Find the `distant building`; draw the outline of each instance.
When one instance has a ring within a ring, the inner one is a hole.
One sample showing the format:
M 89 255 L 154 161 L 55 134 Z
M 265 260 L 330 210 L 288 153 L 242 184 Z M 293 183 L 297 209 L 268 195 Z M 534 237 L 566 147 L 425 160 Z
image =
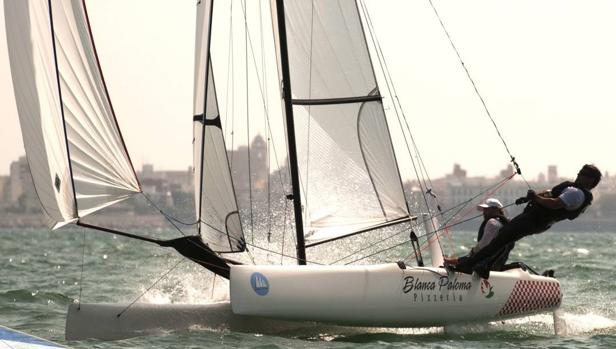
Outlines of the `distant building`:
M 467 175 L 467 171 L 463 169 L 462 169 L 460 165 L 456 163 L 454 166 L 452 174 L 450 174 L 446 175 L 446 178 L 449 179 L 459 179 L 457 180 L 465 179 Z
M 37 197 L 30 172 L 28 162 L 26 157 L 22 156 L 18 160 L 11 163 L 10 168 L 10 173 L 6 190 L 5 196 L 10 207 L 20 210 L 31 212 L 38 211 L 40 208 L 40 204 Z
M 8 201 L 6 195 L 9 181 L 9 177 L 7 176 L 0 176 L 0 208 L 6 206 Z
M 549 165 L 548 168 L 547 175 L 547 179 L 548 183 L 553 183 L 555 184 L 560 181 L 559 180 L 558 174 L 557 167 L 556 165 Z
M 184 171 L 155 171 L 153 164 L 144 164 L 140 172 L 136 173 L 140 182 L 144 192 L 152 194 L 163 194 L 176 191 L 181 192 L 193 192 L 193 179 L 194 175 L 192 167 L 188 167 L 188 169 Z
M 255 201 L 265 198 L 263 194 L 267 192 L 268 176 L 268 145 L 265 139 L 261 135 L 257 135 L 250 144 L 250 149 L 246 146 L 241 146 L 235 151 L 230 151 L 228 154 L 236 193 L 240 201 L 247 201 L 252 189 L 252 199 Z M 250 180 L 249 177 L 249 152 L 250 154 Z
M 544 173 L 542 172 L 540 173 L 539 174 L 537 178 L 538 183 L 546 183 L 546 177 Z
M 194 177 L 193 168 L 191 167 L 184 171 L 155 171 L 153 164 L 144 164 L 140 172 L 137 173 L 143 192 L 151 199 L 159 204 L 167 207 L 182 206 L 188 210 L 192 210 L 194 206 L 193 193 L 193 187 Z
M 501 178 L 505 178 L 513 174 L 514 173 L 514 169 L 512 164 L 510 162 L 505 169 L 501 170 L 499 174 Z

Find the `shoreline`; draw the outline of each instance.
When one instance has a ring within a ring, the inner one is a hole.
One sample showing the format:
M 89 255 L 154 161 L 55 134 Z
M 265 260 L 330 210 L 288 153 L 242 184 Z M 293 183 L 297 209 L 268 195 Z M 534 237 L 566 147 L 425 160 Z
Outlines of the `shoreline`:
M 140 215 L 130 212 L 123 214 L 88 216 L 85 220 L 89 224 L 97 225 L 112 228 L 164 228 L 170 226 L 161 214 Z M 34 213 L 23 214 L 21 213 L 9 213 L 3 212 L 0 216 L 0 228 L 8 229 L 23 228 L 49 228 L 45 218 L 42 214 Z
M 133 212 L 127 212 L 125 213 L 119 213 L 88 216 L 85 221 L 90 224 L 97 225 L 119 230 L 124 229 L 147 228 L 158 229 L 171 227 L 162 215 L 158 214 L 137 214 Z M 570 232 L 616 232 L 616 218 L 600 217 L 585 217 L 574 221 L 566 221 L 560 222 L 550 229 L 555 231 Z M 0 215 L 0 228 L 4 229 L 27 228 L 49 228 L 46 223 L 45 218 L 41 213 L 12 213 L 2 212 Z M 479 223 L 472 222 L 468 222 L 455 227 L 454 230 L 476 230 Z

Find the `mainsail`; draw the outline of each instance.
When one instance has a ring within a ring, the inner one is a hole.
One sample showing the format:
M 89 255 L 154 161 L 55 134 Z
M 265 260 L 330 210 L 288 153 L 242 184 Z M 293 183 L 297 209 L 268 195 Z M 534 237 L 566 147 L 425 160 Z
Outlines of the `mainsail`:
M 381 226 L 394 221 L 404 221 L 409 215 L 385 115 L 358 9 L 355 0 L 321 1 L 290 0 L 284 2 L 287 46 L 298 162 L 306 236 L 308 240 L 319 241 Z
M 194 90 L 194 125 L 193 129 L 194 139 L 194 145 L 195 196 L 199 231 L 203 240 L 213 250 L 217 252 L 239 252 L 245 249 L 243 232 L 227 156 L 217 99 L 210 55 L 211 23 L 213 4 L 213 0 L 199 1 L 197 8 L 197 25 Z
M 25 148 L 35 187 L 44 211 L 55 228 L 73 222 L 84 216 L 127 198 L 141 190 L 120 132 L 106 88 L 93 41 L 85 5 L 82 0 L 10 0 L 4 2 L 7 39 L 14 89 Z

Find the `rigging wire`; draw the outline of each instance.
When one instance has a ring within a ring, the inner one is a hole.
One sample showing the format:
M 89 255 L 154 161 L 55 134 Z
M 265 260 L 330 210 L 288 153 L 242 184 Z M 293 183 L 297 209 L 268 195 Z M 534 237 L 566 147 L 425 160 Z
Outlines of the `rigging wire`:
M 155 204 L 153 200 L 152 200 L 142 191 L 141 193 L 146 200 L 165 217 L 168 222 L 183 236 L 187 235 L 178 227 L 174 221 L 176 221 L 180 222 L 179 220 L 171 216 L 163 211 L 159 206 Z M 193 224 L 184 224 L 187 225 L 192 225 L 197 224 L 195 223 Z
M 233 115 L 234 111 L 233 109 L 234 89 L 233 83 L 234 79 L 234 66 L 233 62 L 234 58 L 233 41 L 233 34 L 232 36 L 233 24 L 232 16 L 233 8 L 233 1 L 229 1 L 230 6 L 229 11 L 229 23 L 227 59 L 227 82 L 225 92 L 225 115 Z M 228 128 L 229 119 L 233 119 L 226 116 L 225 121 L 225 131 L 230 129 Z M 233 164 L 233 152 L 231 152 L 231 156 L 230 163 Z M 233 124 L 230 133 L 230 138 L 232 138 L 233 130 Z M 231 98 L 229 98 L 230 92 L 231 90 Z M 231 148 L 233 150 L 233 143 Z
M 283 227 L 283 231 L 281 245 L 281 266 L 283 263 L 283 255 L 284 251 L 285 241 L 287 226 L 288 205 L 289 200 L 284 199 L 284 208 Z
M 424 234 L 418 235 L 418 237 L 425 237 L 429 240 L 433 235 L 450 228 L 474 219 L 481 217 L 481 215 L 478 215 L 465 220 L 449 224 L 453 216 L 454 217 L 478 197 L 492 190 L 496 190 L 513 177 L 513 175 L 502 180 L 482 191 L 470 198 L 442 212 L 440 212 L 438 216 L 445 216 L 443 215 L 457 208 L 458 210 L 447 220 L 432 232 L 427 232 Z M 389 235 L 376 241 L 370 245 L 351 252 L 343 257 L 336 260 L 328 264 L 334 264 L 358 254 L 370 248 L 383 242 L 394 238 L 402 234 L 407 232 L 407 230 L 403 230 Z M 428 219 L 432 219 L 434 217 L 431 216 L 424 218 L 410 227 L 418 226 L 426 223 Z M 424 241 L 422 250 L 428 245 Z M 510 207 L 513 204 L 510 204 L 504 207 Z M 383 250 L 379 252 L 386 251 Z
M 86 240 L 86 232 L 84 228 L 82 228 L 83 239 L 82 244 L 82 253 L 81 268 L 79 285 L 80 285 L 79 289 L 78 306 L 78 310 L 80 310 L 81 304 L 83 285 L 83 280 L 84 268 L 85 260 Z
M 309 199 L 310 169 L 310 161 L 311 149 L 310 145 L 311 135 L 311 125 L 312 117 L 311 110 L 312 106 L 308 104 L 307 117 L 306 156 L 306 176 L 305 183 L 300 187 L 303 187 L 305 208 L 304 209 L 305 215 L 308 216 L 310 211 Z M 311 0 L 311 8 L 310 29 L 309 64 L 308 98 L 310 101 L 312 98 L 312 93 L 313 63 L 314 31 L 314 0 Z
M 429 188 L 425 192 L 433 197 L 437 206 L 438 212 L 442 211 L 436 195 L 432 190 L 432 183 L 427 173 L 427 169 L 419 151 L 408 123 L 408 119 L 404 113 L 400 100 L 397 93 L 380 45 L 374 34 L 374 28 L 369 13 L 367 12 L 365 2 L 361 0 L 360 3 L 367 22 L 370 34 L 373 42 L 382 68 L 385 75 L 385 80 L 390 93 L 395 99 L 393 104 L 400 123 L 400 117 L 398 113 L 398 108 L 402 115 L 406 125 L 406 129 L 409 134 L 414 149 L 418 159 L 419 166 L 422 176 L 417 175 L 417 168 L 411 154 L 411 159 L 423 194 L 424 190 L 423 187 Z M 486 104 L 469 72 L 461 58 L 459 52 L 455 46 L 451 37 L 446 29 L 442 20 L 432 1 L 429 1 L 450 43 L 457 55 L 477 95 L 480 99 L 487 115 L 492 123 L 506 150 L 510 157 L 511 161 L 515 167 L 516 173 L 521 175 L 529 188 L 529 184 L 522 174 L 519 166 L 514 157 L 511 153 L 500 131 L 488 109 Z M 410 151 L 404 128 L 402 128 L 405 141 L 410 155 Z M 425 178 L 428 179 L 429 185 L 426 183 Z M 425 194 L 424 195 L 424 201 L 426 201 Z M 391 94 L 392 89 L 394 93 Z
M 235 63 L 234 65 L 235 57 L 234 48 L 233 21 L 233 1 L 230 1 L 230 9 L 229 20 L 230 22 L 229 31 L 231 50 L 232 57 L 228 60 L 231 61 L 231 82 L 227 81 L 227 86 L 231 85 L 231 89 L 232 93 L 231 98 L 231 129 L 230 133 L 231 137 L 231 152 L 230 165 L 232 177 L 234 172 L 234 159 L 235 149 L 234 145 L 235 123 L 235 112 L 236 114 L 235 105 Z
M 510 157 L 510 161 L 514 166 L 517 172 L 523 179 L 529 188 L 531 187 L 527 180 L 522 174 L 521 170 L 515 158 L 512 154 L 508 146 L 488 108 L 486 103 L 469 71 L 464 62 L 447 29 L 446 28 L 444 23 L 432 0 L 428 0 L 428 1 L 434 12 L 444 32 L 459 60 L 477 96 L 480 100 L 486 113 L 493 125 L 501 141 Z
M 253 216 L 252 175 L 251 161 L 250 116 L 250 109 L 249 104 L 250 100 L 249 89 L 248 50 L 248 29 L 246 1 L 242 0 L 242 8 L 244 15 L 244 29 L 245 63 L 245 82 L 246 104 L 246 123 L 247 129 L 246 134 L 247 138 L 248 166 L 248 179 L 249 191 L 250 223 L 252 244 L 254 241 L 254 220 Z
M 161 276 L 150 286 L 144 291 L 128 305 L 120 312 L 116 315 L 119 318 L 140 299 L 156 285 L 170 273 L 175 270 L 178 266 L 186 260 L 182 258 L 173 266 L 166 272 Z
M 409 242 L 411 240 L 409 239 L 402 242 L 386 248 L 375 252 L 373 253 L 351 261 L 344 264 L 347 265 L 352 264 L 357 262 L 371 257 L 382 253 L 389 250 L 393 249 Z
M 271 126 L 268 104 L 265 98 L 264 92 L 262 88 L 261 78 L 258 73 L 257 64 L 251 37 L 249 29 L 247 37 L 250 48 L 254 66 L 257 71 L 255 75 L 258 81 L 258 85 L 260 90 L 260 94 L 267 122 L 267 130 L 271 135 L 273 134 Z M 283 192 L 288 193 L 284 185 L 280 164 L 278 161 L 278 151 L 277 153 L 275 142 L 272 142 L 272 147 L 276 164 L 276 166 L 280 182 Z M 284 228 L 286 233 L 286 225 L 288 209 L 287 201 L 285 198 L 285 205 Z M 290 171 L 290 166 L 287 166 L 287 170 Z M 274 35 L 273 30 L 271 32 L 273 37 Z M 246 13 L 244 11 L 244 17 L 246 17 Z M 273 38 L 274 42 L 275 40 L 274 36 Z M 295 241 L 295 237 L 293 236 L 293 237 Z M 288 156 L 287 159 L 288 162 Z
M 271 171 L 270 173 L 271 162 L 270 141 L 271 135 L 267 129 L 267 122 L 265 114 L 263 117 L 266 142 L 266 161 L 267 183 L 267 210 L 268 214 L 267 219 L 267 239 L 268 243 L 271 243 L 272 227 L 272 219 L 273 214 L 271 208 Z M 259 3 L 259 33 L 261 53 L 261 70 L 263 78 L 261 82 L 264 93 L 264 98 L 267 102 L 269 99 L 267 85 L 267 75 L 265 55 L 265 45 L 264 38 L 262 0 Z
M 379 42 L 376 36 L 374 27 L 369 13 L 363 0 L 361 0 L 360 5 L 366 21 L 369 34 L 377 54 L 377 59 L 381 69 L 384 73 L 385 80 L 388 91 L 391 96 L 397 96 L 393 82 L 383 53 Z M 406 147 L 416 176 L 422 192 L 422 195 L 426 209 L 432 217 L 432 213 L 426 195 L 427 191 L 425 188 L 425 181 L 422 183 L 421 177 L 418 172 L 418 167 L 421 164 L 416 164 L 405 132 L 401 119 L 401 114 L 406 119 L 402 111 L 398 112 L 398 108 L 401 109 L 401 105 L 396 106 L 395 99 L 393 102 L 394 110 L 401 128 Z M 415 144 L 414 140 L 407 123 L 408 132 L 414 144 Z M 431 219 L 432 228 L 435 232 L 437 228 Z M 415 152 L 419 154 L 417 147 L 415 146 Z

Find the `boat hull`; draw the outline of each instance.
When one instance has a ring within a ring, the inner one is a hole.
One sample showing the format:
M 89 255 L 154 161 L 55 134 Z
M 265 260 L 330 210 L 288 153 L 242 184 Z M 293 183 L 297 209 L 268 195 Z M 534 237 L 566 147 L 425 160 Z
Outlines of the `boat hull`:
M 262 316 L 292 320 L 305 320 L 355 326 L 408 327 L 442 326 L 455 323 L 492 320 L 516 317 L 555 310 L 560 306 L 562 295 L 557 279 L 533 275 L 520 269 L 515 269 L 504 272 L 492 272 L 489 280 L 461 273 L 447 274 L 443 268 L 411 268 L 401 269 L 396 263 L 366 266 L 231 266 L 230 290 L 232 309 L 235 314 Z

